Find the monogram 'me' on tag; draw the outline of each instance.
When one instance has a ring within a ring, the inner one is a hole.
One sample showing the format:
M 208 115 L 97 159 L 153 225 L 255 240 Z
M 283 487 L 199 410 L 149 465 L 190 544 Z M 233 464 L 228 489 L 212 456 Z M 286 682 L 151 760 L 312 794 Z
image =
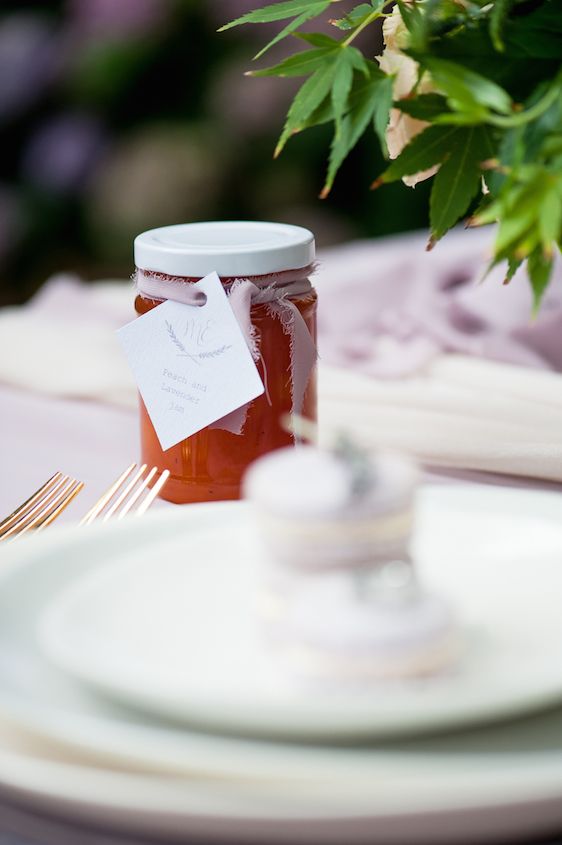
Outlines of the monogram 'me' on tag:
M 118 330 L 117 334 L 162 447 L 166 450 L 262 394 L 264 387 L 248 347 L 217 274 L 211 273 L 193 286 L 206 294 L 206 303 L 200 306 L 184 304 L 168 300 Z

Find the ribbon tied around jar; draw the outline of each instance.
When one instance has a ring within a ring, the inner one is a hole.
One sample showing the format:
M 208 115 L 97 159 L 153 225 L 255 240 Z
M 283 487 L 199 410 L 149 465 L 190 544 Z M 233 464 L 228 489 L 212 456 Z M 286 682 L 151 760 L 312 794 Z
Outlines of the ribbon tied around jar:
M 270 405 L 267 383 L 267 369 L 260 351 L 258 334 L 251 320 L 251 306 L 264 304 L 272 316 L 280 320 L 284 331 L 289 339 L 292 413 L 301 414 L 305 394 L 309 379 L 317 360 L 317 348 L 304 319 L 293 300 L 311 295 L 313 290 L 309 277 L 314 269 L 313 265 L 304 268 L 255 277 L 234 279 L 225 285 L 230 305 L 242 332 L 254 361 L 262 361 L 266 397 Z M 138 293 L 147 298 L 160 301 L 171 300 L 193 306 L 205 305 L 205 293 L 194 288 L 193 281 L 137 269 L 134 277 Z M 242 434 L 250 403 L 215 421 L 210 427 L 224 430 L 237 435 Z

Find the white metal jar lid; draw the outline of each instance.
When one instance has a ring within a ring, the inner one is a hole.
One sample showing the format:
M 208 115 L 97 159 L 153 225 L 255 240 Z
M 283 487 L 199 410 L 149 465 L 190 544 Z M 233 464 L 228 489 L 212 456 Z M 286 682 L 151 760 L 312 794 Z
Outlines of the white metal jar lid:
M 178 276 L 202 277 L 213 271 L 224 277 L 256 276 L 305 267 L 312 263 L 315 257 L 314 235 L 307 229 L 293 225 L 265 222 L 237 221 L 220 221 L 175 225 L 149 230 L 136 237 L 134 245 L 135 265 L 140 268 Z

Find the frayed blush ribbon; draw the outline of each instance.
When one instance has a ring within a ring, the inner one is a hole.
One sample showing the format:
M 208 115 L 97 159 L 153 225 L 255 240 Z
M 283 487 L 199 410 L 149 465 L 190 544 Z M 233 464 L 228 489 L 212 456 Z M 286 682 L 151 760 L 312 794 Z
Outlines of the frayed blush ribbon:
M 229 302 L 254 360 L 258 361 L 261 357 L 257 333 L 251 321 L 251 306 L 259 304 L 266 304 L 270 313 L 281 321 L 284 332 L 288 335 L 290 346 L 292 412 L 301 414 L 307 384 L 317 359 L 317 349 L 304 319 L 292 299 L 298 297 L 304 297 L 312 293 L 313 288 L 308 277 L 314 268 L 309 266 L 300 270 L 262 276 L 252 279 L 235 279 L 229 284 L 227 291 Z M 191 281 L 184 281 L 178 278 L 161 278 L 138 269 L 134 275 L 138 293 L 147 298 L 164 301 L 168 299 L 190 305 L 204 305 L 204 294 L 195 289 Z M 208 426 L 212 428 L 218 428 L 238 435 L 242 434 L 250 402 Z M 263 361 L 266 395 L 270 402 L 267 392 L 267 370 Z

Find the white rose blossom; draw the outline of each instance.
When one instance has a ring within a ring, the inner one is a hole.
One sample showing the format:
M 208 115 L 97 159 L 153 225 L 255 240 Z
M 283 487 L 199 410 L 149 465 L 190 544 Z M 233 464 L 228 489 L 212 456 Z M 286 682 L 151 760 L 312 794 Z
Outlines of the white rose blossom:
M 381 56 L 377 58 L 380 68 L 386 73 L 394 76 L 393 91 L 394 100 L 406 98 L 410 96 L 418 80 L 418 64 L 401 50 L 408 45 L 408 32 L 400 13 L 399 7 L 395 6 L 392 13 L 384 19 L 383 32 L 385 48 Z M 398 109 L 391 109 L 386 138 L 390 159 L 396 159 L 407 144 L 418 134 L 429 125 L 426 121 L 416 119 Z M 411 187 L 435 174 L 439 165 L 403 179 L 403 183 Z M 430 93 L 436 89 L 426 72 L 417 88 L 417 93 Z

